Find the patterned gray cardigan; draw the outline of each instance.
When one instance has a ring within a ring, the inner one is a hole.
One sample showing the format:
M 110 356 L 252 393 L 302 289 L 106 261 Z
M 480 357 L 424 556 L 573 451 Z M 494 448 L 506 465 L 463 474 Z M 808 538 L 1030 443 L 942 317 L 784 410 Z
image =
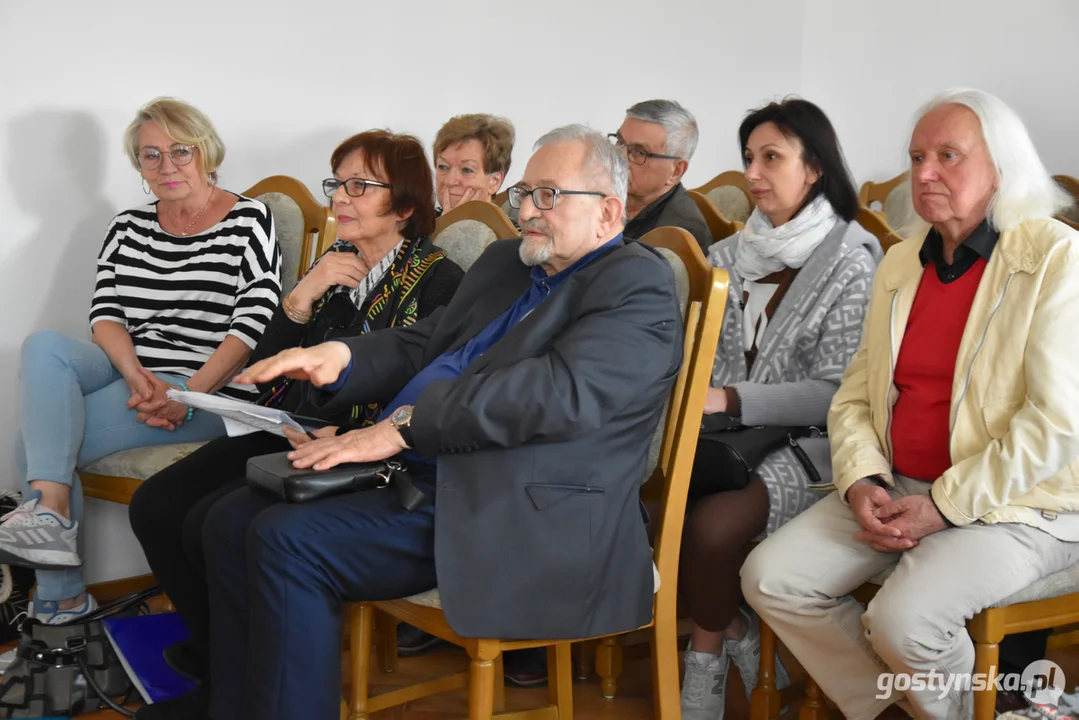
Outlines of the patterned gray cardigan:
M 740 232 L 711 246 L 708 256 L 711 264 L 729 271 L 730 292 L 712 373 L 712 387 L 733 386 L 741 401 L 742 422 L 747 425 L 815 425 L 824 428 L 831 400 L 839 385 L 840 379 L 859 344 L 874 273 L 883 254 L 878 240 L 856 223 L 840 220 L 798 273 L 765 329 L 752 370 L 747 371 L 743 339 L 743 281 L 733 266 Z M 768 476 L 778 472 L 801 477 L 803 487 L 809 478 L 789 449 L 773 452 L 758 470 L 774 493 Z M 799 441 L 825 481 L 831 481 L 830 452 L 827 439 Z

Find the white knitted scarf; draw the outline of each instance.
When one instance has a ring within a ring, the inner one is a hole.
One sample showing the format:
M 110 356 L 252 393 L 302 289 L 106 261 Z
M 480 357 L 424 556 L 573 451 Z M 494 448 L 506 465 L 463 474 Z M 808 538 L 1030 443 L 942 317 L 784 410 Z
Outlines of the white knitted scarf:
M 777 228 L 773 227 L 770 220 L 757 207 L 751 214 L 740 236 L 735 258 L 735 270 L 743 279 L 757 280 L 787 267 L 794 269 L 800 269 L 836 224 L 839 218 L 824 195 L 820 195 L 791 220 Z

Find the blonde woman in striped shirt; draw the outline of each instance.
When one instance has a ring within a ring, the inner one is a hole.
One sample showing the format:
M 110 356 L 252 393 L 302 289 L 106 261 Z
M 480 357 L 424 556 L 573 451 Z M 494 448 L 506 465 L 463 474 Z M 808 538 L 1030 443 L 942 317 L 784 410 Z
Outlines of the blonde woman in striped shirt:
M 216 171 L 226 150 L 208 118 L 192 106 L 174 99 L 159 98 L 140 109 L 125 135 L 126 150 L 141 175 L 144 191 L 157 197 L 154 203 L 120 213 L 111 223 L 98 259 L 97 282 L 90 314 L 92 342 L 51 331 L 35 332 L 23 342 L 21 364 L 18 457 L 25 502 L 0 522 L 0 561 L 37 569 L 37 588 L 30 612 L 45 623 L 70 621 L 93 610 L 97 604 L 85 591 L 77 542 L 83 497 L 76 468 L 113 453 L 142 446 L 211 440 L 225 432 L 219 417 L 200 413 L 165 397 L 170 387 L 247 398 L 251 390 L 228 384 L 246 361 L 278 304 L 280 259 L 272 217 L 264 204 L 218 188 Z

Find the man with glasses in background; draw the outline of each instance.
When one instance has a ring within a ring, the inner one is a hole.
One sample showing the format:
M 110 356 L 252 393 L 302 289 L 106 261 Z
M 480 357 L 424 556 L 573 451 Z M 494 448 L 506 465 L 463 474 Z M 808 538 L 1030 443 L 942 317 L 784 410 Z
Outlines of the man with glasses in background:
M 627 223 L 624 230 L 626 237 L 639 239 L 657 227 L 672 226 L 683 228 L 692 234 L 706 255 L 713 239 L 703 216 L 681 183 L 698 143 L 698 127 L 694 116 L 677 102 L 657 99 L 638 103 L 627 109 L 625 120 L 617 132 L 607 138 L 624 152 L 629 162 L 629 180 L 626 207 Z
M 342 602 L 406 597 L 438 587 L 448 624 L 462 637 L 573 638 L 617 633 L 642 626 L 652 617 L 654 585 L 652 555 L 637 497 L 645 476 L 649 444 L 682 361 L 683 329 L 670 266 L 654 249 L 622 238 L 628 170 L 623 155 L 598 132 L 573 124 L 541 137 L 520 183 L 510 190 L 510 203 L 519 209 L 522 238 L 493 242 L 472 266 L 449 306 L 412 325 L 292 350 L 252 365 L 238 380 L 262 383 L 282 375 L 311 377 L 310 402 L 325 411 L 390 397 L 377 425 L 302 444 L 288 456 L 296 467 L 323 470 L 345 462 L 374 462 L 403 453 L 415 483 L 431 500 L 410 513 L 390 492 L 360 492 L 305 504 L 277 505 L 244 488 L 214 505 L 204 525 L 212 618 L 247 618 L 246 623 L 211 623 L 213 662 L 210 716 L 224 720 L 240 715 L 267 720 L 338 716 Z

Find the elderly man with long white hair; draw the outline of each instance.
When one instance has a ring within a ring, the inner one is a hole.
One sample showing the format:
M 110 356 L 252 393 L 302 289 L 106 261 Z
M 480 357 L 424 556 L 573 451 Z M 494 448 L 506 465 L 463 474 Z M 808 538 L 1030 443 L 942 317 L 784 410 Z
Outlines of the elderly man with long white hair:
M 1047 575 L 1079 562 L 1079 265 L 1079 233 L 1052 218 L 1068 200 L 1048 175 L 1019 116 L 998 98 L 978 90 L 953 90 L 936 97 L 921 110 L 910 140 L 912 202 L 924 228 L 888 252 L 876 275 L 860 349 L 847 369 L 829 414 L 836 491 L 780 529 L 752 553 L 741 571 L 744 595 L 848 719 L 876 718 L 903 695 L 881 690 L 885 672 L 937 681 L 907 685 L 903 707 L 920 718 L 971 718 L 973 697 L 968 683 L 954 681 L 974 672 L 974 647 L 964 627 L 968 618 Z M 894 570 L 865 610 L 848 593 L 888 569 Z

